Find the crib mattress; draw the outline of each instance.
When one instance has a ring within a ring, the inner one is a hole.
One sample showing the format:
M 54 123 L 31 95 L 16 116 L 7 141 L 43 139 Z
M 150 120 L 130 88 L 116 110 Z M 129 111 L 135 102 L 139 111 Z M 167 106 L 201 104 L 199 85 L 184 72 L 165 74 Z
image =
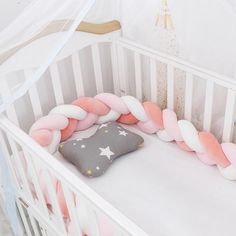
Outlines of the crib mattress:
M 91 179 L 83 176 L 71 165 L 67 163 L 66 165 L 73 171 L 88 185 L 107 201 L 130 219 L 151 236 L 167 235 L 182 236 L 221 236 L 223 235 L 232 236 L 236 235 L 236 183 L 224 179 L 218 172 L 217 168 L 207 166 L 200 162 L 194 154 L 185 152 L 181 150 L 173 143 L 165 143 L 161 141 L 154 135 L 147 135 L 132 127 L 124 126 L 128 129 L 137 133 L 143 137 L 145 141 L 144 146 L 137 151 L 126 155 L 117 159 L 104 175 L 98 178 Z M 72 138 L 78 138 L 87 137 L 95 132 L 96 128 L 95 126 L 88 130 L 74 134 Z

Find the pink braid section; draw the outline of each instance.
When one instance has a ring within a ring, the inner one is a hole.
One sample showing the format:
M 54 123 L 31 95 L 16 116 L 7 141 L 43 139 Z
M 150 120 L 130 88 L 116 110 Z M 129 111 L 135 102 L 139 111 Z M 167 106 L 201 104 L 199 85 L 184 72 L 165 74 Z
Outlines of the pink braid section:
M 178 120 L 176 114 L 170 109 L 161 110 L 155 103 L 149 102 L 140 103 L 137 99 L 131 96 L 127 96 L 119 97 L 113 94 L 107 93 L 102 93 L 97 95 L 93 98 L 89 97 L 81 97 L 73 102 L 69 105 L 61 105 L 56 107 L 50 111 L 49 115 L 41 118 L 34 123 L 30 130 L 30 136 L 37 142 L 51 153 L 55 152 L 60 142 L 69 138 L 75 131 L 84 130 L 90 127 L 95 123 L 99 124 L 111 121 L 117 121 L 124 124 L 136 124 L 144 132 L 151 134 L 156 133 L 161 140 L 169 142 L 172 141 L 176 142 L 179 147 L 184 150 L 190 152 L 194 151 L 202 162 L 208 165 L 217 165 L 219 170 L 226 179 L 232 180 L 236 180 L 236 145 L 232 143 L 224 143 L 220 144 L 216 138 L 210 132 L 198 132 L 191 122 L 184 120 Z

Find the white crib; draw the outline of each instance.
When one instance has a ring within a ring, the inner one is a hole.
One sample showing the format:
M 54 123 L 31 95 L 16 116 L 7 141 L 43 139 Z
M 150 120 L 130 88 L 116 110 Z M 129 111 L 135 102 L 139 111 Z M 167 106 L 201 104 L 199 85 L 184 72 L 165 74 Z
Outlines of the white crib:
M 92 96 L 101 92 L 113 92 L 118 95 L 132 94 L 141 100 L 150 100 L 159 104 L 162 108 L 166 107 L 176 109 L 176 70 L 180 70 L 183 76 L 184 84 L 184 103 L 180 105 L 184 114 L 179 114 L 180 118 L 184 118 L 191 121 L 192 117 L 195 81 L 201 79 L 205 86 L 204 110 L 202 126 L 204 130 L 211 131 L 212 115 L 214 107 L 213 103 L 216 87 L 222 88 L 227 93 L 224 114 L 224 121 L 221 127 L 223 134 L 221 140 L 226 141 L 232 141 L 234 132 L 234 117 L 236 85 L 233 79 L 222 76 L 198 67 L 176 58 L 149 49 L 121 37 L 120 30 L 103 35 L 97 35 L 86 33 L 76 32 L 39 82 L 29 90 L 27 94 L 10 107 L 0 119 L 0 137 L 1 145 L 11 173 L 16 195 L 16 201 L 27 235 L 68 235 L 68 233 L 52 183 L 52 176 L 57 178 L 62 184 L 72 224 L 74 235 L 83 236 L 82 229 L 86 224 L 90 236 L 101 236 L 100 229 L 98 223 L 98 215 L 104 215 L 112 226 L 116 236 L 144 236 L 149 235 L 111 205 L 42 148 L 27 135 L 29 128 L 35 120 L 44 115 L 55 105 L 67 103 L 80 96 L 87 95 Z M 38 167 L 43 168 L 47 174 L 47 187 L 52 201 L 53 214 L 48 211 L 36 171 Z M 32 66 L 29 61 L 24 61 L 19 71 L 21 78 L 30 76 Z M 23 151 L 35 190 L 34 195 L 28 181 L 24 165 L 19 159 Z M 157 67 L 162 67 L 165 84 L 165 92 L 160 87 L 160 74 Z M 9 93 L 7 81 L 0 86 L 2 96 L 7 96 Z M 74 207 L 74 194 L 79 200 L 83 210 Z M 37 53 L 37 47 L 33 47 L 35 53 Z M 44 90 L 44 96 L 40 95 Z

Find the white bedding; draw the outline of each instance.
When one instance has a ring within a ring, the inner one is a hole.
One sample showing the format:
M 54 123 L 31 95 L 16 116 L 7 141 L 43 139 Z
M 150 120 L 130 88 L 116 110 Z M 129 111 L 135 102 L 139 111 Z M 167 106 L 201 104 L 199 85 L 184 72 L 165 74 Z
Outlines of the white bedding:
M 124 126 L 128 129 L 140 134 L 145 140 L 144 146 L 137 151 L 117 159 L 104 175 L 98 178 L 90 179 L 83 176 L 78 172 L 78 176 L 100 195 L 106 200 L 128 217 L 151 236 L 167 235 L 180 236 L 236 236 L 236 183 L 224 179 L 215 167 L 209 167 L 200 162 L 193 153 L 187 153 L 181 150 L 173 143 L 164 143 L 158 139 L 156 135 L 147 135 L 132 127 Z M 96 126 L 86 131 L 77 133 L 72 138 L 86 137 L 95 132 Z M 75 170 L 71 165 L 68 165 L 70 169 Z

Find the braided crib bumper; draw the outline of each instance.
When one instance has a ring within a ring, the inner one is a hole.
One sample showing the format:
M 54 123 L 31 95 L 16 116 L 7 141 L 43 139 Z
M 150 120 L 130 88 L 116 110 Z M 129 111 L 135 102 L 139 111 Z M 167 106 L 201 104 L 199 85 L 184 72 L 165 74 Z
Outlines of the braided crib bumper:
M 204 131 L 199 133 L 190 121 L 184 120 L 177 120 L 176 113 L 169 109 L 161 110 L 155 103 L 151 102 L 140 103 L 137 99 L 131 96 L 125 96 L 119 97 L 110 93 L 102 93 L 92 97 L 81 97 L 74 101 L 69 105 L 60 105 L 52 109 L 48 115 L 41 118 L 34 123 L 31 128 L 29 133 L 32 138 L 51 153 L 56 151 L 60 142 L 66 140 L 76 131 L 84 130 L 95 124 L 100 124 L 111 121 L 117 121 L 123 124 L 135 124 L 144 132 L 151 134 L 156 133 L 161 140 L 168 142 L 174 141 L 183 150 L 196 153 L 199 159 L 204 163 L 208 165 L 216 165 L 223 176 L 229 180 L 236 180 L 236 144 L 230 143 L 224 143 L 220 144 L 213 134 Z

